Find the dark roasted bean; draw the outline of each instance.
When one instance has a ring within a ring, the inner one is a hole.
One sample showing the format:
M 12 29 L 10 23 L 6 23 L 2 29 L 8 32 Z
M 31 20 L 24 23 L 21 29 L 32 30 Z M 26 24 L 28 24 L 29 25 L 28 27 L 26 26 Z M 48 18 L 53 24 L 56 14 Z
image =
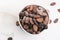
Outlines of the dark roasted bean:
M 29 17 L 24 18 L 26 19 L 25 22 L 25 23 L 29 23 L 30 19 Z
M 49 5 L 52 6 L 57 5 L 55 4 L 57 3 L 53 2 Z
M 30 23 L 29 28 L 30 29 L 34 26 Z
M 12 40 L 12 37 L 10 37 L 6 40 Z
M 33 25 L 33 29 L 36 33 L 38 30 L 38 29 L 37 25 Z
M 29 16 L 28 12 L 26 11 L 24 11 L 25 15 L 28 16 Z
M 19 15 L 20 19 L 23 19 L 24 15 L 25 15 L 24 12 L 21 12 Z
M 48 24 L 49 20 L 48 16 L 46 16 L 44 23 L 46 26 Z
M 16 25 L 19 26 L 19 22 L 17 20 Z
M 48 27 L 49 26 L 45 25 L 44 29 L 47 29 Z
M 37 21 L 35 20 L 37 19 L 33 19 L 33 22 L 37 25 L 38 25 Z
M 57 23 L 58 22 L 58 18 L 57 17 L 54 21 L 54 23 Z
M 41 17 L 38 15 L 34 15 L 34 19 L 35 17 L 36 19 Z
M 30 7 L 30 11 L 32 11 L 33 10 L 33 6 L 31 5 Z
M 43 28 L 44 26 L 44 24 L 43 23 L 40 23 L 39 22 L 38 27 Z
M 43 22 L 43 18 L 39 18 L 37 19 L 36 19 L 39 23 Z
M 60 12 L 60 8 L 56 10 L 58 10 L 58 12 Z
M 42 20 L 45 20 L 46 16 L 42 16 L 40 17 L 44 19 Z
M 32 19 L 33 18 L 30 18 L 30 22 L 33 26 L 34 23 Z
M 27 33 L 28 32 L 32 34 L 33 32 L 33 30 L 31 29 L 27 29 Z
M 24 29 L 28 29 L 28 25 L 24 25 L 23 27 Z
M 23 16 L 25 17 L 21 20 L 22 22 L 23 25 L 26 19 L 26 16 Z

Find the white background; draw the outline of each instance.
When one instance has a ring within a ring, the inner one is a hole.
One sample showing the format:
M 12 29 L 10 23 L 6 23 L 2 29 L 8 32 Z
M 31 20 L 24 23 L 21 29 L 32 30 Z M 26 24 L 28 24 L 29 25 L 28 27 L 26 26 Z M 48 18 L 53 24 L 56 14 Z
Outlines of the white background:
M 60 9 L 60 0 L 0 0 L 0 40 L 7 40 L 7 39 L 9 36 L 13 37 L 13 40 L 60 40 L 60 14 L 57 10 L 59 7 Z M 39 5 L 45 8 L 45 9 L 49 9 L 50 13 L 49 11 L 49 16 L 51 20 L 52 18 L 52 23 L 50 24 L 48 24 L 48 29 L 43 31 L 43 32 L 37 35 L 33 35 L 27 34 L 23 31 L 21 29 L 18 25 L 18 28 L 15 24 L 18 19 L 18 15 L 19 13 L 25 6 L 30 5 L 33 4 Z M 51 1 L 52 2 L 56 2 L 56 5 L 54 6 L 50 6 Z M 54 19 L 56 19 L 57 17 L 59 20 L 58 19 L 58 23 L 53 23 Z

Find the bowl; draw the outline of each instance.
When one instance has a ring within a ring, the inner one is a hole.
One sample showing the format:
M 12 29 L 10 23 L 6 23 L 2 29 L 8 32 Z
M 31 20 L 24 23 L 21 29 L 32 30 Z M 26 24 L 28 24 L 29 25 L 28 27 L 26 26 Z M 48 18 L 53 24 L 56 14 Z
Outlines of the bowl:
M 24 8 L 23 9 L 21 12 L 20 10 L 19 17 L 18 21 L 19 19 L 19 24 L 22 30 L 26 32 L 26 33 L 33 34 L 38 34 L 44 30 L 48 28 L 49 17 L 48 13 L 44 7 L 37 5 L 29 5 L 27 6 Z

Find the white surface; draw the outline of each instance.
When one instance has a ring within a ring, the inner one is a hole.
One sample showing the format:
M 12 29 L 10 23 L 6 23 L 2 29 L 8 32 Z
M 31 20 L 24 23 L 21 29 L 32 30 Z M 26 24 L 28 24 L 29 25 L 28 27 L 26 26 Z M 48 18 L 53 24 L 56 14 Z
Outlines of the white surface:
M 60 40 L 60 30 L 59 32 L 60 28 L 60 13 L 58 12 L 57 11 L 57 10 L 60 6 L 60 0 L 0 0 L 0 40 L 8 40 L 6 39 L 10 36 L 12 36 L 14 40 Z M 15 24 L 16 20 L 18 20 L 18 14 L 26 5 L 30 5 L 31 4 L 36 4 L 44 7 L 45 8 L 50 10 L 49 14 L 50 18 L 50 19 L 54 20 L 55 18 L 59 18 L 58 24 L 57 22 L 56 24 L 52 22 L 52 23 L 48 25 L 48 29 L 43 31 L 43 32 L 37 35 L 29 35 L 23 32 L 20 28 L 21 27 L 17 27 Z M 52 7 L 53 6 L 50 6 L 51 1 L 52 2 L 56 2 L 56 5 Z

